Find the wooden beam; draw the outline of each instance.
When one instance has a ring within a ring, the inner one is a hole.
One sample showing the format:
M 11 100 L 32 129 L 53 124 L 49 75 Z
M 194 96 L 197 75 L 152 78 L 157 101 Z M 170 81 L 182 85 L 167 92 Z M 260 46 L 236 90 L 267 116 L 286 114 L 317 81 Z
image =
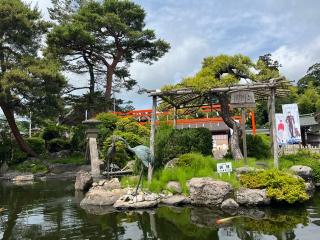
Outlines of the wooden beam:
M 150 141 L 150 145 L 151 159 L 152 163 L 153 164 L 149 163 L 148 170 L 148 182 L 150 183 L 152 179 L 153 169 L 153 168 L 155 164 L 155 143 L 156 125 L 156 120 L 157 102 L 157 96 L 153 96 L 152 99 L 152 109 L 151 124 Z
M 177 109 L 175 106 L 173 109 L 173 128 L 176 129 L 177 123 Z
M 245 127 L 246 121 L 246 112 L 245 108 L 241 108 L 242 116 L 242 120 L 241 124 L 242 126 L 242 130 L 243 146 L 243 150 L 244 160 L 244 164 L 247 165 L 247 152 L 246 135 L 246 125 Z

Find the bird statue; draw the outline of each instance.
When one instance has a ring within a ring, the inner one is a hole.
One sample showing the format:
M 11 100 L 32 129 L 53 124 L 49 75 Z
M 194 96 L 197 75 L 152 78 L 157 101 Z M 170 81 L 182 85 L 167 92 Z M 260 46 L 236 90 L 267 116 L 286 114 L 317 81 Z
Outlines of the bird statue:
M 111 145 L 108 149 L 105 157 L 107 161 L 107 179 L 110 179 L 110 162 L 113 162 L 115 158 L 116 152 L 116 147 L 115 143 L 117 139 L 117 137 L 116 136 L 112 136 L 112 140 Z
M 139 145 L 135 147 L 130 147 L 130 146 L 126 140 L 124 138 L 116 136 L 117 140 L 123 141 L 125 144 L 128 150 L 136 156 L 138 160 L 140 160 L 142 164 L 141 165 L 141 170 L 138 183 L 136 188 L 135 195 L 137 195 L 137 192 L 141 182 L 144 166 L 148 168 L 149 164 L 153 165 L 153 161 L 151 157 L 151 155 L 150 148 L 146 146 L 142 145 Z

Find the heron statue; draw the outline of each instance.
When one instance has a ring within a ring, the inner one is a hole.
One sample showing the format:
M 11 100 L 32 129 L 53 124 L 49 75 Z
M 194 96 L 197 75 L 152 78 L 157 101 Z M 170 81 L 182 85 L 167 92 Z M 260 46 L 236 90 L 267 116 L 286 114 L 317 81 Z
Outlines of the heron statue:
M 107 163 L 107 179 L 110 179 L 110 162 L 113 162 L 115 158 L 116 152 L 116 147 L 115 143 L 117 139 L 117 137 L 116 136 L 112 136 L 112 141 L 110 146 L 107 151 L 106 155 L 105 159 L 106 157 Z
M 140 185 L 143 173 L 144 167 L 148 168 L 150 164 L 153 165 L 153 160 L 151 156 L 150 148 L 146 146 L 142 145 L 139 145 L 135 147 L 131 147 L 125 139 L 117 136 L 116 139 L 121 141 L 125 143 L 127 149 L 137 157 L 137 159 L 141 161 L 141 170 L 138 183 L 136 188 L 135 195 L 137 195 L 138 189 Z

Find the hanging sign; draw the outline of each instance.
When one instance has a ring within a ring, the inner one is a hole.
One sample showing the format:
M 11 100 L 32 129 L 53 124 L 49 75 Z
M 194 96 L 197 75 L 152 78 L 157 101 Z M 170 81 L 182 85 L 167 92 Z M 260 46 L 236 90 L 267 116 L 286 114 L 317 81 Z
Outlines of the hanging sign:
M 232 92 L 231 95 L 230 107 L 233 109 L 234 108 L 255 108 L 256 106 L 254 94 L 252 91 L 244 90 L 240 90 L 238 91 Z

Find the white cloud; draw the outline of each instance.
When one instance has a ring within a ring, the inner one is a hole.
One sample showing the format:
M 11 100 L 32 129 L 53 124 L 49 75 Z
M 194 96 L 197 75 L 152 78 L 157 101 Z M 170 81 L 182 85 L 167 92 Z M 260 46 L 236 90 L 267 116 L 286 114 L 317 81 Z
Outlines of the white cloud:
M 302 46 L 290 46 L 284 45 L 275 50 L 272 54 L 274 58 L 282 64 L 281 73 L 289 79 L 296 81 L 305 75 L 308 68 L 315 63 L 320 62 L 320 35 L 317 38 L 307 43 Z

